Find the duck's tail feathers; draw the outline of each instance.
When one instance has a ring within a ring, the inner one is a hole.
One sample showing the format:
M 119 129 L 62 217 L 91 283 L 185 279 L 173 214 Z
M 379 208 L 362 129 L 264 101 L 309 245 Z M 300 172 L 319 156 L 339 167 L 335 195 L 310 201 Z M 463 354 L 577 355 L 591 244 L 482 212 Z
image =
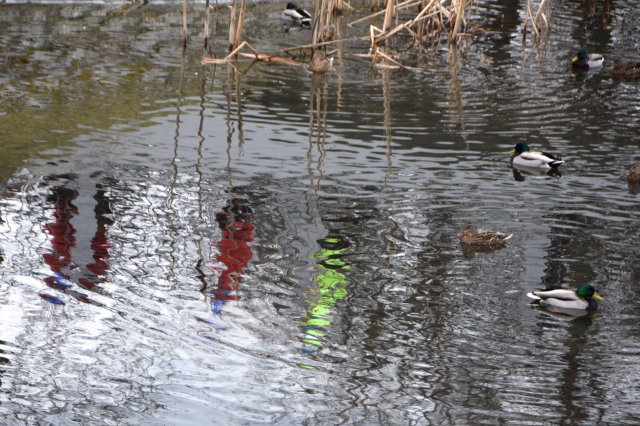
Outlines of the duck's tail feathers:
M 509 240 L 513 235 L 513 233 L 506 235 L 503 239 L 503 241 Z
M 532 293 L 534 292 L 531 292 L 527 293 L 527 295 L 528 297 L 537 301 L 540 300 L 542 300 L 542 298 L 534 294 Z
M 554 160 L 548 163 L 549 166 L 553 168 L 556 168 L 565 163 L 565 162 L 566 161 L 557 159 L 558 160 Z

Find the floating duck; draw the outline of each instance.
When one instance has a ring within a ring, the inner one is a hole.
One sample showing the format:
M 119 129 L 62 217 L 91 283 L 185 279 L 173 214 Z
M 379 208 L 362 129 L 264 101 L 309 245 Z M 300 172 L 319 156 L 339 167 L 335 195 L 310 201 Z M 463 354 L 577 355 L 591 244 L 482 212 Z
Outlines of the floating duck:
M 465 229 L 458 235 L 460 243 L 464 246 L 499 246 L 504 245 L 505 241 L 511 238 L 514 234 L 509 234 L 488 229 L 469 227 L 465 227 Z
M 545 307 L 578 310 L 586 310 L 591 311 L 597 309 L 598 305 L 596 300 L 603 301 L 602 297 L 595 291 L 594 287 L 588 284 L 582 284 L 577 289 L 573 288 L 567 288 L 547 289 L 536 291 L 532 291 L 526 295 L 535 301 L 532 303 Z
M 526 143 L 522 142 L 518 142 L 510 152 L 512 154 L 511 163 L 513 166 L 536 169 L 547 169 L 556 168 L 565 163 L 561 158 L 548 153 L 536 151 L 531 151 Z
M 635 62 L 628 60 L 616 60 L 611 70 L 611 75 L 615 78 L 624 78 L 635 79 L 640 78 L 640 62 Z
M 312 60 L 309 65 L 309 71 L 317 74 L 321 74 L 326 73 L 332 70 L 334 58 L 333 57 L 329 57 L 319 52 L 315 52 L 313 56 Z
M 588 54 L 585 49 L 580 49 L 572 59 L 572 68 L 575 69 L 584 71 L 598 68 L 602 67 L 604 59 L 602 55 L 596 53 Z
M 288 2 L 285 9 L 281 14 L 281 18 L 285 25 L 292 26 L 297 26 L 303 28 L 310 28 L 311 26 L 312 17 L 310 13 L 304 9 L 300 8 L 295 4 L 291 2 Z
M 640 163 L 639 163 L 632 165 L 627 171 L 626 175 L 626 179 L 629 181 L 636 182 L 640 182 Z

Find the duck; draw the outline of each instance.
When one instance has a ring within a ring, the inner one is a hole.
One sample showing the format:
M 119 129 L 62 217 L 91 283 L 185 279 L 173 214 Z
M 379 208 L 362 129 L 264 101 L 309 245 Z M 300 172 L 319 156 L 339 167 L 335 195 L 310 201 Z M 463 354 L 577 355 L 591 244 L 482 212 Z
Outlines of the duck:
M 604 61 L 604 57 L 600 54 L 594 53 L 588 54 L 585 49 L 580 49 L 572 58 L 572 68 L 575 69 L 584 71 L 598 68 L 602 67 Z
M 615 78 L 624 78 L 635 79 L 640 78 L 640 62 L 635 62 L 628 60 L 616 60 L 611 70 L 611 75 Z
M 527 143 L 523 142 L 518 142 L 510 152 L 512 154 L 511 159 L 511 164 L 514 166 L 536 169 L 547 169 L 556 168 L 565 163 L 566 162 L 559 157 L 545 152 L 535 151 L 531 151 Z
M 564 309 L 590 311 L 596 310 L 598 306 L 597 301 L 602 301 L 603 299 L 590 284 L 583 284 L 576 288 L 548 288 L 543 290 L 533 291 L 526 295 L 533 300 L 532 304 L 544 307 Z
M 640 182 L 640 163 L 636 163 L 629 168 L 626 173 L 626 179 L 631 182 Z
M 506 240 L 510 239 L 514 235 L 483 228 L 477 228 L 468 226 L 458 235 L 460 243 L 464 246 L 499 246 L 504 244 Z
M 329 72 L 333 69 L 333 64 L 334 58 L 326 56 L 326 55 L 319 52 L 315 52 L 311 61 L 308 67 L 312 73 L 321 74 Z
M 297 26 L 303 28 L 311 28 L 312 17 L 309 12 L 299 7 L 295 4 L 291 2 L 288 2 L 285 9 L 280 16 L 282 20 L 285 25 L 292 26 Z

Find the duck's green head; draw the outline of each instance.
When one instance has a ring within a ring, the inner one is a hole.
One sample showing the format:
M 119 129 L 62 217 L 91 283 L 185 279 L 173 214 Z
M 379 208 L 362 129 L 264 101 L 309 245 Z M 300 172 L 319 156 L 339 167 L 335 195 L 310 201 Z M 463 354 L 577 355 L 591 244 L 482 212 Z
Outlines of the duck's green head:
M 578 62 L 579 61 L 583 61 L 588 59 L 588 54 L 586 50 L 584 49 L 580 49 L 572 59 L 572 63 Z
M 524 152 L 529 151 L 529 149 L 528 145 L 524 142 L 519 142 L 515 145 L 514 149 L 511 150 L 510 153 L 515 154 L 521 154 Z
M 602 302 L 603 298 L 595 291 L 594 287 L 588 284 L 582 284 L 577 288 L 576 293 L 579 297 L 586 299 L 589 299 L 594 298 Z

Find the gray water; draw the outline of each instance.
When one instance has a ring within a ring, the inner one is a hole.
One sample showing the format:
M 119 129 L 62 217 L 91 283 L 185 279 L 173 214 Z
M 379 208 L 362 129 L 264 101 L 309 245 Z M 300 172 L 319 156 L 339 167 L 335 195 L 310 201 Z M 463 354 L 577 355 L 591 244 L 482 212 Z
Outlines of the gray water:
M 369 61 L 351 54 L 367 52 L 366 42 L 342 45 L 336 54 L 336 69 L 322 79 L 301 68 L 243 61 L 235 67 L 202 65 L 202 6 L 192 6 L 189 45 L 182 53 L 180 6 L 0 5 L 0 147 L 0 418 L 3 424 L 596 424 L 640 424 L 640 248 L 640 197 L 623 178 L 625 168 L 640 160 L 640 81 L 614 81 L 607 72 L 615 58 L 637 58 L 639 12 L 634 2 L 587 3 L 571 1 L 554 4 L 551 36 L 545 44 L 522 43 L 523 3 L 496 0 L 476 7 L 473 23 L 491 32 L 468 39 L 458 50 L 446 46 L 401 58 L 418 72 L 371 70 Z M 597 313 L 569 319 L 529 307 L 526 292 L 549 285 L 575 285 L 591 282 L 605 298 Z M 278 18 L 279 4 L 252 5 L 245 39 L 269 54 L 309 40 L 309 32 L 283 33 Z M 510 168 L 508 151 L 521 138 L 534 147 L 559 154 L 567 161 L 558 176 L 531 175 Z M 504 249 L 486 252 L 462 250 L 456 236 L 467 223 L 514 233 Z M 606 55 L 603 71 L 572 74 L 568 59 L 579 45 Z M 221 15 L 209 54 L 224 55 L 226 15 Z M 344 36 L 367 33 L 366 25 L 344 30 Z

